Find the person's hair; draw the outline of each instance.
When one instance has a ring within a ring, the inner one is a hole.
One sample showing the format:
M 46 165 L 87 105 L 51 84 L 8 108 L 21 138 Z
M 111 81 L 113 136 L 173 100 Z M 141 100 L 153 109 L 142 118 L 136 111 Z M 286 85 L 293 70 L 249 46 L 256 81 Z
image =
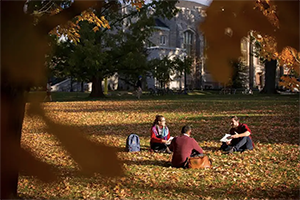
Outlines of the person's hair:
M 239 121 L 239 118 L 237 116 L 233 116 L 230 118 L 236 120 L 234 121 Z
M 185 125 L 187 126 L 183 126 L 181 132 L 183 134 L 189 132 L 191 130 L 191 126 L 189 125 Z
M 161 115 L 156 115 L 155 119 L 152 126 L 158 125 L 158 122 L 162 120 L 163 116 Z

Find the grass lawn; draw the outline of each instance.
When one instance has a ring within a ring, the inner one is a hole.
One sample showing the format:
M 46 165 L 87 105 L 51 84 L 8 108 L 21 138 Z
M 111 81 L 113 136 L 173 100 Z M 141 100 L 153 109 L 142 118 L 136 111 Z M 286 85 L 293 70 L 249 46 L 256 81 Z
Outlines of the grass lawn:
M 18 193 L 22 198 L 39 199 L 192 199 L 299 199 L 300 164 L 299 159 L 299 96 L 231 95 L 220 95 L 208 92 L 199 92 L 188 95 L 179 95 L 156 97 L 145 95 L 139 101 L 129 94 L 114 94 L 103 100 L 99 99 L 93 100 L 87 98 L 87 93 L 52 93 L 54 102 L 48 102 L 43 104 L 47 116 L 54 122 L 75 127 L 88 138 L 97 143 L 107 144 L 116 147 L 118 157 L 123 162 L 124 176 L 113 178 L 104 177 L 99 174 L 88 176 L 82 174 L 79 167 L 64 148 L 59 140 L 48 132 L 44 121 L 39 118 L 26 115 L 23 126 L 22 146 L 31 149 L 32 153 L 41 160 L 59 169 L 58 180 L 50 183 L 44 183 L 25 173 L 20 174 Z M 213 161 L 213 168 L 203 170 L 170 168 L 171 155 L 149 152 L 150 128 L 156 114 L 164 114 L 172 136 L 179 135 L 182 126 L 188 124 L 193 126 L 192 135 Z M 253 151 L 225 155 L 218 151 L 220 144 L 219 140 L 230 128 L 228 118 L 233 115 L 237 115 L 251 129 L 255 147 Z M 135 153 L 124 152 L 126 137 L 131 133 L 136 133 L 140 136 L 142 151 Z

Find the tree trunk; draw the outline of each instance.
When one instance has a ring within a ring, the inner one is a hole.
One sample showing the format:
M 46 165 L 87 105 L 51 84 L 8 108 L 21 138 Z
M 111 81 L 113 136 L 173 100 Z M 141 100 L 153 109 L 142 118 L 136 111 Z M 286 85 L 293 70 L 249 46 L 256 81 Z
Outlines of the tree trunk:
M 19 163 L 20 145 L 22 129 L 22 125 L 24 117 L 26 99 L 25 101 L 25 92 L 23 88 L 17 89 L 10 86 L 4 86 L 4 88 L 2 84 L 1 91 L 1 199 L 14 199 L 17 197 L 17 193 L 19 170 Z
M 81 85 L 81 92 L 84 92 L 84 82 L 82 80 Z
M 103 78 L 101 77 L 102 78 L 98 77 L 93 77 L 92 80 L 92 90 L 90 94 L 90 97 L 105 97 L 105 96 L 103 92 L 102 85 Z
M 264 87 L 262 91 L 262 93 L 271 94 L 276 94 L 277 92 L 275 86 L 276 80 L 276 76 L 277 60 L 273 60 L 269 61 L 266 61 L 265 64 L 265 83 Z
M 70 77 L 70 92 L 73 92 L 73 79 L 74 78 Z

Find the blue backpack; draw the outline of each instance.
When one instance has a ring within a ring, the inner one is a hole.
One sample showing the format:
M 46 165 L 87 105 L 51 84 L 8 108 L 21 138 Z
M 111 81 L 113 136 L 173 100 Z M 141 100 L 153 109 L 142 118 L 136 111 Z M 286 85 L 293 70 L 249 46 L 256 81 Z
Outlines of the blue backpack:
M 126 144 L 126 148 L 128 152 L 133 152 L 140 151 L 140 140 L 138 135 L 131 133 L 133 134 L 131 134 L 127 137 Z

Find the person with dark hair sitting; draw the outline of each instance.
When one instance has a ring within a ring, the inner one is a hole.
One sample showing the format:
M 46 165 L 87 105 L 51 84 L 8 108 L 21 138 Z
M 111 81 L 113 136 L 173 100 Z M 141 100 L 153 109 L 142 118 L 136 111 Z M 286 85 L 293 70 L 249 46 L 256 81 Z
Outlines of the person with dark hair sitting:
M 162 152 L 169 153 L 170 155 L 171 151 L 169 149 L 167 144 L 170 137 L 170 133 L 168 127 L 166 126 L 166 122 L 165 118 L 161 115 L 156 115 L 156 117 L 151 128 L 151 133 L 150 148 L 156 152 Z
M 222 142 L 222 147 L 221 145 L 220 150 L 222 150 L 226 152 L 226 153 L 241 152 L 245 151 L 246 150 L 253 150 L 254 145 L 251 136 L 251 131 L 247 125 L 239 122 L 239 121 L 238 117 L 232 115 L 230 123 L 232 128 L 230 130 L 230 137 L 231 141 L 226 142 Z
M 190 157 L 200 156 L 203 155 L 203 150 L 196 141 L 196 140 L 190 137 L 191 135 L 191 126 L 185 125 L 187 126 L 182 127 L 181 134 L 180 136 L 174 138 L 171 143 L 169 148 L 172 152 L 173 150 L 172 162 L 172 166 L 174 167 L 181 168 L 179 167 L 187 168 L 188 160 L 189 156 Z

